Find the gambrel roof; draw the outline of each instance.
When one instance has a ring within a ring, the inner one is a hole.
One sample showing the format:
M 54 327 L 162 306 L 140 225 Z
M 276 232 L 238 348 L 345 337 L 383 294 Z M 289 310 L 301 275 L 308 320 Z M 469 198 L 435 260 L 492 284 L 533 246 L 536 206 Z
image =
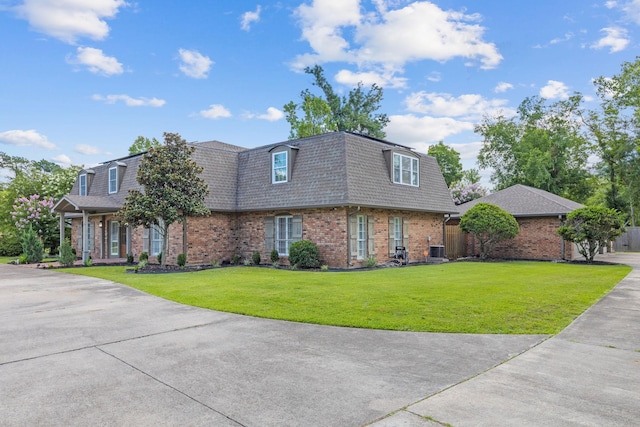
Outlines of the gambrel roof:
M 413 151 L 408 147 L 348 132 L 336 132 L 249 149 L 215 141 L 191 144 L 196 148 L 192 158 L 205 169 L 201 175 L 209 185 L 209 194 L 204 202 L 211 210 L 233 212 L 352 206 L 447 213 L 457 212 L 435 158 Z M 91 180 L 86 196 L 79 196 L 79 181 L 75 183 L 71 192 L 56 205 L 55 210 L 68 212 L 87 210 L 94 212 L 117 210 L 131 189 L 141 189 L 136 180 L 137 169 L 143 154 L 107 162 L 91 169 Z M 419 159 L 419 186 L 392 183 L 391 152 Z M 289 178 L 284 182 L 272 183 L 272 152 L 285 151 L 290 152 Z M 109 169 L 118 164 L 119 190 L 114 194 L 108 193 Z

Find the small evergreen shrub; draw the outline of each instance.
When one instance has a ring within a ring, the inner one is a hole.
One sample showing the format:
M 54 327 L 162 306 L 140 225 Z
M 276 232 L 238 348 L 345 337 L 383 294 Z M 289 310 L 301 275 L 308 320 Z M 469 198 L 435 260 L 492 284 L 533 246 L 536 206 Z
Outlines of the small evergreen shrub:
M 157 262 L 160 264 L 162 264 L 162 260 L 163 254 L 161 251 L 157 256 Z
M 238 265 L 240 264 L 241 256 L 237 254 L 235 254 L 232 258 L 231 263 L 234 265 Z
M 142 252 L 139 257 L 139 261 L 148 261 L 148 258 L 149 256 L 147 252 Z
M 26 264 L 28 263 L 27 258 L 28 257 L 24 254 L 21 254 L 18 259 L 18 263 L 21 264 Z
M 132 253 L 128 253 L 130 254 L 127 254 L 127 262 L 128 264 L 132 264 L 134 261 L 134 255 Z
M 261 260 L 261 256 L 259 252 L 258 251 L 254 251 L 252 255 L 252 260 L 255 265 L 260 265 Z
M 289 251 L 289 261 L 293 267 L 294 264 L 298 268 L 316 268 L 320 265 L 318 248 L 316 244 L 307 240 L 301 240 L 291 244 Z
M 65 239 L 61 244 L 59 250 L 59 261 L 62 266 L 68 267 L 73 266 L 76 256 L 73 252 L 69 239 Z
M 38 263 L 42 261 L 43 257 L 44 249 L 42 241 L 37 235 L 37 234 L 30 225 L 30 227 L 25 229 L 24 230 L 21 237 L 21 242 L 24 254 L 27 259 L 27 263 Z
M 186 264 L 186 256 L 184 253 L 180 253 L 177 257 L 177 265 L 181 267 L 184 267 Z
M 277 265 L 278 261 L 279 263 L 280 257 L 278 251 L 275 249 L 273 249 L 270 253 L 270 259 L 272 263 L 273 264 Z

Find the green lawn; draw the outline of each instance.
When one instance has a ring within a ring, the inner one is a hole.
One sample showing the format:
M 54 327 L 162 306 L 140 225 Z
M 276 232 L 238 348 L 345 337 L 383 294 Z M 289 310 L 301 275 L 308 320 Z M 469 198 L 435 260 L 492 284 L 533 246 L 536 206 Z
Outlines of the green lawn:
M 249 267 L 222 268 L 198 272 L 151 275 L 125 273 L 125 267 L 98 267 L 67 269 L 61 271 L 112 280 L 167 299 L 194 306 L 254 316 L 320 324 L 395 330 L 470 333 L 556 334 L 603 296 L 632 269 L 626 265 L 582 265 L 538 262 L 470 263 L 459 262 L 436 265 L 343 272 L 311 272 Z

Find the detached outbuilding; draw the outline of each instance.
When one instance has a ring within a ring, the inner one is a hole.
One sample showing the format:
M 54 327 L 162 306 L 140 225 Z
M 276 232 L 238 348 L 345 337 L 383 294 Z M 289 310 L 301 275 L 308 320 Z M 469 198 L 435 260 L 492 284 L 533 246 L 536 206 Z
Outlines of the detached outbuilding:
M 472 237 L 459 231 L 458 226 L 460 217 L 478 203 L 482 202 L 494 204 L 513 215 L 519 224 L 520 232 L 515 238 L 499 243 L 489 256 L 493 258 L 547 260 L 561 259 L 570 260 L 580 257 L 574 244 L 564 241 L 556 232 L 566 219 L 567 214 L 584 206 L 579 203 L 533 187 L 517 184 L 489 195 L 458 206 L 459 214 L 451 217 L 447 224 L 447 254 L 449 258 L 457 258 L 465 256 L 475 256 L 479 254 L 479 247 Z

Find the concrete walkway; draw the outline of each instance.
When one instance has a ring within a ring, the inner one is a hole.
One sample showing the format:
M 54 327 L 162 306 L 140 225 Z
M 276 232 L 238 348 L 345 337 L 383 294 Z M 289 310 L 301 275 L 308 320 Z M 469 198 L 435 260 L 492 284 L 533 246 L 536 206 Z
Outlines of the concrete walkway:
M 329 327 L 259 319 L 194 308 L 166 301 L 108 281 L 0 264 L 0 424 L 11 426 L 53 425 L 328 426 L 427 426 L 448 423 L 458 425 L 632 425 L 640 415 L 640 333 L 640 271 L 635 270 L 609 295 L 557 337 L 410 333 Z M 640 267 L 640 255 L 631 260 Z

